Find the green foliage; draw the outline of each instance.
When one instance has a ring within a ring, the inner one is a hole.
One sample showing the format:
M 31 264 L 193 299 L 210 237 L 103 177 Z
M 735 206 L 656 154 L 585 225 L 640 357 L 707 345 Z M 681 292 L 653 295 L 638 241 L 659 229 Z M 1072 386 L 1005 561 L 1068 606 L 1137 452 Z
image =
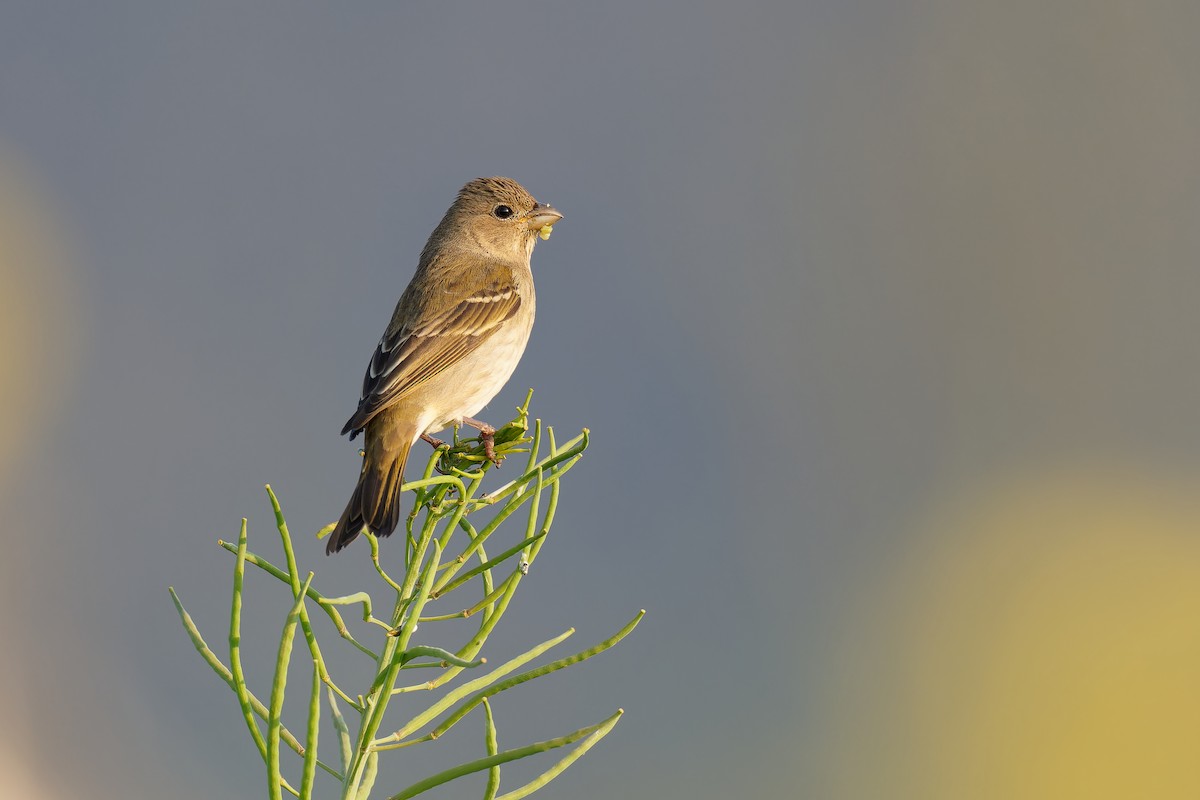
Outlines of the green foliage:
M 640 611 L 615 635 L 588 649 L 533 668 L 518 671 L 573 634 L 573 628 L 470 680 L 453 684 L 465 670 L 477 670 L 487 664 L 481 653 L 544 544 L 553 523 L 563 476 L 575 465 L 588 445 L 588 430 L 559 447 L 552 431 L 536 421 L 529 433 L 528 396 L 516 419 L 495 433 L 495 451 L 500 458 L 528 454 L 522 476 L 489 493 L 479 494 L 480 484 L 490 468 L 479 439 L 458 439 L 434 452 L 421 479 L 404 485 L 416 496 L 405 526 L 404 572 L 394 580 L 381 563 L 379 541 L 367 532 L 375 575 L 392 601 L 381 619 L 369 591 L 328 598 L 315 588 L 313 572 L 301 576 L 286 522 L 274 492 L 267 486 L 286 562 L 282 568 L 247 550 L 247 525 L 243 519 L 237 544 L 219 543 L 235 557 L 227 668 L 208 646 L 172 588 L 170 592 L 186 631 L 201 656 L 234 693 L 251 738 L 266 767 L 270 799 L 281 798 L 284 791 L 306 800 L 312 797 L 318 767 L 340 781 L 342 800 L 367 800 L 375 784 L 380 754 L 433 742 L 482 705 L 486 755 L 427 777 L 390 796 L 390 800 L 409 798 L 464 775 L 487 771 L 484 800 L 517 800 L 544 786 L 608 733 L 624 713 L 619 709 L 609 718 L 561 737 L 501 751 L 489 697 L 587 659 L 616 644 L 636 627 L 645 611 Z M 247 686 L 242 666 L 241 616 L 245 575 L 248 564 L 288 585 L 293 601 L 278 643 L 273 682 L 265 705 Z M 372 681 L 363 693 L 347 694 L 331 677 L 309 617 L 310 603 L 330 618 L 343 643 L 375 661 Z M 303 743 L 281 722 L 296 628 L 302 631 L 314 672 L 306 693 L 307 721 Z M 534 780 L 499 795 L 501 764 L 570 745 L 576 747 Z M 453 652 L 414 641 L 417 626 L 475 617 L 479 622 L 465 642 Z M 400 695 L 447 687 L 439 698 L 394 728 L 384 726 L 389 705 Z M 503 523 L 523 510 L 525 523 L 516 542 L 490 558 L 485 549 Z M 336 734 L 336 766 L 317 756 L 323 698 Z M 374 626 L 374 647 L 358 641 L 344 621 L 338 606 L 361 606 L 362 621 Z M 299 789 L 283 777 L 280 754 L 283 746 L 301 756 Z M 401 674 L 413 669 L 436 670 L 435 678 L 397 687 Z M 435 603 L 445 607 L 451 595 L 470 598 L 450 613 L 433 613 Z M 477 529 L 471 516 L 490 507 L 495 513 Z

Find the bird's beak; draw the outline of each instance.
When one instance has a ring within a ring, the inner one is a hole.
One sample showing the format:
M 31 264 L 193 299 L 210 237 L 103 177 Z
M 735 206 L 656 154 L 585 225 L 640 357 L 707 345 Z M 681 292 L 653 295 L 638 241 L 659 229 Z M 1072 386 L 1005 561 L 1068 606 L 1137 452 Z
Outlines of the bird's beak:
M 527 229 L 536 231 L 548 226 L 552 226 L 562 219 L 563 215 L 552 207 L 546 204 L 536 204 L 526 221 Z

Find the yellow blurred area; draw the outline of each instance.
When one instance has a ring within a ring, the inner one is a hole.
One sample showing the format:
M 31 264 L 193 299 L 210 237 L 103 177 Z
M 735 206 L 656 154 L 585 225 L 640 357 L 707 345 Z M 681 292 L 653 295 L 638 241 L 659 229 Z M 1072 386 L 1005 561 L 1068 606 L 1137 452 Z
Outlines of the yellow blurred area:
M 61 406 L 79 358 L 80 305 L 66 238 L 33 178 L 19 167 L 17 161 L 0 150 L 0 343 L 0 375 L 4 375 L 4 391 L 0 392 L 0 490 L 4 489 L 14 463 L 24 449 L 35 446 L 37 436 Z
M 33 547 L 27 523 L 30 518 L 30 484 L 45 472 L 44 463 L 27 455 L 54 425 L 54 415 L 64 407 L 79 363 L 80 339 L 80 302 L 64 236 L 34 180 L 13 159 L 0 150 L 0 375 L 4 376 L 0 398 L 0 509 L 4 509 L 4 557 L 0 559 L 0 601 L 10 610 L 27 609 L 36 568 L 28 561 Z M 33 757 L 39 743 L 27 733 L 34 709 L 41 645 L 30 648 L 29 643 L 38 641 L 37 624 L 22 613 L 9 613 L 0 624 L 0 640 L 25 643 L 0 649 L 0 701 L 4 709 L 3 756 L 0 760 L 0 796 L 36 800 L 56 796 Z M 57 614 L 61 611 L 46 603 L 38 603 L 39 614 Z M 52 534 L 56 516 L 38 532 Z M 45 495 L 32 502 L 45 502 Z
M 46 800 L 60 796 L 44 786 L 36 785 L 33 769 L 29 760 L 17 758 L 15 752 L 0 753 L 0 788 L 3 797 L 24 800 Z
M 834 796 L 852 798 L 1200 798 L 1200 680 L 1200 482 L 1153 478 L 1120 469 L 1084 467 L 1044 474 L 973 494 L 938 511 L 908 554 L 863 602 L 830 666 L 831 759 L 826 763 Z

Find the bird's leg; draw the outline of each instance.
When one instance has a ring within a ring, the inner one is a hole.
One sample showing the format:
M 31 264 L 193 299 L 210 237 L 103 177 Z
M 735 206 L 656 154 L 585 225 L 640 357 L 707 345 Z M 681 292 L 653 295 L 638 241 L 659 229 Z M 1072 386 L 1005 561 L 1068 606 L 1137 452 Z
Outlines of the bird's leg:
M 450 450 L 445 442 L 429 435 L 423 432 L 419 438 L 432 446 L 434 450 Z M 443 467 L 443 461 L 446 453 L 443 453 L 436 462 L 434 468 L 438 473 L 444 475 L 449 473 L 447 469 Z
M 480 431 L 480 438 L 484 448 L 485 457 L 491 462 L 498 467 L 500 463 L 496 455 L 494 447 L 494 436 L 497 430 L 493 427 L 485 422 L 471 418 L 465 417 L 461 420 L 464 424 L 477 429 Z

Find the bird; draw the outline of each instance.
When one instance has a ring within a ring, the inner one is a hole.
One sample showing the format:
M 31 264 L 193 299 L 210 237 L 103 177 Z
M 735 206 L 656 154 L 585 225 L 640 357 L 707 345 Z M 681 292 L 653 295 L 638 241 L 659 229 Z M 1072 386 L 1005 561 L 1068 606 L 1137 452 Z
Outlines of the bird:
M 510 178 L 491 177 L 472 180 L 463 187 L 423 247 L 414 276 L 403 293 L 366 369 L 358 407 L 341 431 L 352 439 L 365 432 L 361 473 L 346 508 L 328 538 L 327 555 L 341 551 L 366 528 L 380 538 L 392 534 L 400 519 L 400 490 L 410 449 L 419 438 L 440 445 L 431 435 L 451 425 L 469 425 L 480 430 L 488 458 L 495 461 L 492 436 L 496 429 L 474 418 L 510 379 L 526 347 L 535 318 L 535 292 L 530 260 L 537 238 L 546 239 L 563 214 L 550 205 L 537 202 L 525 188 Z

